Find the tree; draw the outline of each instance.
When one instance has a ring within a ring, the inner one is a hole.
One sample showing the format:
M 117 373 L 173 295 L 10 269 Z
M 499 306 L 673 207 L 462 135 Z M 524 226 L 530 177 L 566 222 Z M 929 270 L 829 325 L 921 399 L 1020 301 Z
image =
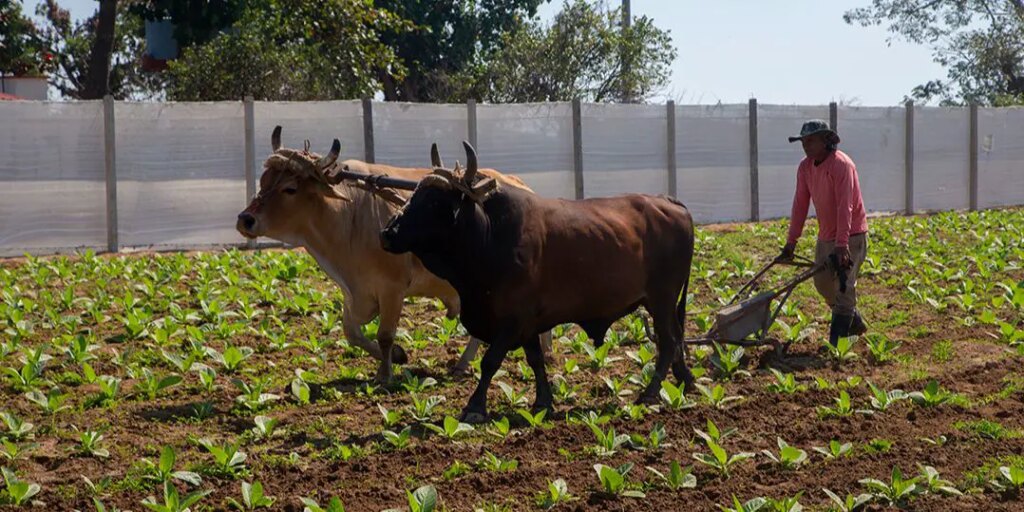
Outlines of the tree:
M 271 7 L 270 2 L 255 0 L 206 0 L 198 2 L 193 0 L 146 0 L 135 2 L 130 9 L 131 13 L 145 20 L 169 20 L 175 25 L 174 36 L 180 48 L 206 43 L 215 37 L 220 30 L 230 26 L 239 20 L 245 11 L 247 5 L 262 5 L 262 9 Z
M 644 101 L 668 84 L 671 65 L 676 56 L 669 33 L 656 27 L 650 18 L 642 17 L 633 20 L 631 27 L 625 31 L 621 25 L 621 9 L 607 9 L 602 3 L 592 4 L 582 0 L 566 4 L 549 27 L 534 21 L 523 24 L 516 31 L 506 34 L 498 48 L 489 58 L 485 70 L 474 87 L 474 94 L 490 102 L 525 102 L 566 101 L 576 98 L 596 102 Z M 630 91 L 628 98 L 624 97 L 624 91 Z
M 300 100 L 353 98 L 373 94 L 380 87 L 376 71 L 383 69 L 400 80 L 404 69 L 392 49 L 381 42 L 381 32 L 399 33 L 411 27 L 392 14 L 375 8 L 366 0 L 328 0 L 317 2 L 298 0 L 272 0 L 264 3 L 250 5 L 233 27 L 206 43 L 186 48 L 178 59 L 168 64 L 169 99 L 189 101 L 238 100 L 248 95 L 261 100 Z
M 427 102 L 460 101 L 460 95 L 465 93 L 465 85 L 459 81 L 480 65 L 483 56 L 491 54 L 508 32 L 519 27 L 523 19 L 535 17 L 539 4 L 550 0 L 437 0 L 433 1 L 411 0 L 374 0 L 375 6 L 393 13 L 414 25 L 413 30 L 388 31 L 383 34 L 381 41 L 393 49 L 407 70 L 404 78 L 395 76 L 388 68 L 378 68 L 377 72 L 386 100 Z
M 869 26 L 888 24 L 889 31 L 910 42 L 929 45 L 933 51 L 933 59 L 947 69 L 946 80 L 936 79 L 915 87 L 909 96 L 927 102 L 937 98 L 945 105 L 972 102 L 988 105 L 1024 104 L 1024 0 L 872 0 L 872 5 L 847 11 L 843 17 L 847 23 Z
M 53 56 L 49 51 L 38 28 L 32 20 L 23 15 L 21 2 L 9 0 L 0 0 L 0 75 L 36 75 L 45 73 L 53 69 Z
M 41 32 L 46 45 L 54 55 L 55 71 L 50 77 L 50 84 L 58 90 L 62 96 L 75 99 L 100 99 L 107 93 L 118 99 L 152 97 L 160 94 L 163 88 L 161 76 L 143 72 L 139 65 L 144 48 L 142 20 L 137 16 L 132 15 L 126 2 L 120 2 L 116 7 L 114 21 L 103 20 L 104 16 L 110 16 L 101 3 L 97 12 L 85 20 L 73 22 L 69 11 L 61 7 L 56 0 L 48 0 L 37 8 L 37 14 L 43 18 L 45 24 Z M 104 35 L 112 25 L 113 35 Z

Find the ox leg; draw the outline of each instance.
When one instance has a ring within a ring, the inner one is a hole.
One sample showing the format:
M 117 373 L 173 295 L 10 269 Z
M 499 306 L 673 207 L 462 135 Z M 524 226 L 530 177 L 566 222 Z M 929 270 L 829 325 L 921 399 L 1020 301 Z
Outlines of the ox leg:
M 546 363 L 553 365 L 557 363 L 553 349 L 552 336 L 551 331 L 546 331 L 539 336 L 540 345 Z
M 373 357 L 379 360 L 381 359 L 381 351 L 379 345 L 370 340 L 364 336 L 361 330 L 361 326 L 370 322 L 376 313 L 359 310 L 351 305 L 350 301 L 345 301 L 343 308 L 342 325 L 345 338 L 351 343 L 361 348 L 366 351 Z M 401 348 L 396 345 L 392 352 L 393 362 L 404 365 L 407 361 L 407 356 Z
M 487 392 L 492 379 L 504 360 L 508 351 L 508 342 L 491 343 L 482 358 L 481 367 L 481 376 L 477 386 L 466 407 L 462 412 L 461 421 L 472 424 L 485 422 L 487 418 Z
M 397 347 L 394 342 L 402 306 L 402 296 L 398 295 L 397 301 L 382 302 L 380 306 L 380 324 L 377 337 L 379 346 L 382 356 L 378 371 L 375 379 L 378 383 L 387 384 L 391 382 L 393 375 L 394 352 L 392 348 Z
M 527 342 L 524 346 L 524 350 L 528 364 L 533 369 L 535 377 L 536 393 L 536 399 L 531 412 L 535 414 L 542 409 L 549 411 L 549 418 L 553 408 L 553 395 L 546 374 L 545 361 L 541 346 L 540 337 L 536 337 Z
M 655 332 L 657 336 L 657 356 L 655 366 L 655 372 L 650 383 L 637 398 L 637 403 L 655 404 L 659 402 L 661 383 L 666 377 L 670 367 L 676 360 L 676 351 L 679 345 L 679 338 L 681 330 L 673 314 L 670 302 L 668 307 L 661 307 L 657 313 L 653 312 Z
M 471 374 L 470 369 L 470 362 L 476 357 L 481 341 L 475 337 L 471 337 L 459 360 L 450 370 L 450 374 L 457 376 L 467 376 Z

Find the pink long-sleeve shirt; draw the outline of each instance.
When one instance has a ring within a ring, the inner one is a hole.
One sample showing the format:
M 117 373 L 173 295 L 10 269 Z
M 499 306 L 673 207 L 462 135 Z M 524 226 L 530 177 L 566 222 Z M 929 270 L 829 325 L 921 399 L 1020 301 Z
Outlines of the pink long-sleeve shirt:
M 810 200 L 814 204 L 819 225 L 818 239 L 824 241 L 835 241 L 836 247 L 847 247 L 850 236 L 867 232 L 867 220 L 855 164 L 850 157 L 841 151 L 835 150 L 819 165 L 815 165 L 812 158 L 804 158 L 798 166 L 796 192 L 794 197 L 788 239 L 789 244 L 795 244 L 802 233 L 808 212 Z

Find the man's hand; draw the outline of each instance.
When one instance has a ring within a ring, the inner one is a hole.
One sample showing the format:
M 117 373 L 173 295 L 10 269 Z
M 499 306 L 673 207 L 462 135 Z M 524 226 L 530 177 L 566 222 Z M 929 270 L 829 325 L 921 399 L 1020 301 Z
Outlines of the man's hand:
M 844 269 L 848 269 L 852 267 L 852 261 L 850 252 L 848 247 L 840 247 L 836 246 L 834 250 L 834 254 L 836 255 L 838 262 L 839 266 Z
M 795 248 L 795 244 L 786 244 L 779 255 L 776 257 L 775 261 L 780 262 L 787 262 L 792 260 L 794 256 Z

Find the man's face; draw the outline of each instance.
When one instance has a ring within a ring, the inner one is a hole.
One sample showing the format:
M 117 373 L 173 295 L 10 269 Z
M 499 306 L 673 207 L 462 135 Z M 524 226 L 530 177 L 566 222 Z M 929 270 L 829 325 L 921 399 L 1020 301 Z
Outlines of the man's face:
M 802 145 L 806 156 L 810 158 L 818 159 L 825 155 L 826 151 L 826 133 L 818 133 L 812 135 L 806 136 L 801 139 Z

